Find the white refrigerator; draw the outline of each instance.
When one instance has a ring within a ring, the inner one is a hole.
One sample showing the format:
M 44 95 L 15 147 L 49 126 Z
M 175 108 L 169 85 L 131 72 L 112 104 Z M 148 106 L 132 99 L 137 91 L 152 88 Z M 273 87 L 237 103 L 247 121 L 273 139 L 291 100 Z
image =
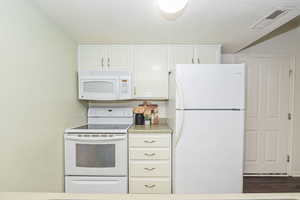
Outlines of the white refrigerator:
M 170 80 L 170 84 L 174 86 L 171 93 L 170 106 L 174 112 L 170 122 L 174 129 L 173 144 L 173 192 L 179 194 L 214 193 L 241 193 L 243 186 L 243 166 L 244 122 L 245 94 L 245 66 L 242 64 L 203 64 L 195 65 L 183 64 L 177 65 L 173 80 Z

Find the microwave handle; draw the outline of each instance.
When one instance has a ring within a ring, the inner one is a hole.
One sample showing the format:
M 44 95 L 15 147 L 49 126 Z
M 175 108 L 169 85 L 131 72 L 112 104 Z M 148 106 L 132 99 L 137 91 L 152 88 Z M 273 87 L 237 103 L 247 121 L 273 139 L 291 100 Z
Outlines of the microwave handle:
M 111 141 L 122 140 L 126 139 L 126 135 L 122 136 L 118 136 L 106 137 L 105 138 L 100 136 L 98 137 L 88 137 L 80 136 L 82 137 L 76 136 L 67 135 L 66 137 L 65 135 L 65 139 L 67 140 L 76 141 Z
M 104 62 L 104 58 L 102 56 L 101 60 L 101 64 L 102 70 L 103 72 Z

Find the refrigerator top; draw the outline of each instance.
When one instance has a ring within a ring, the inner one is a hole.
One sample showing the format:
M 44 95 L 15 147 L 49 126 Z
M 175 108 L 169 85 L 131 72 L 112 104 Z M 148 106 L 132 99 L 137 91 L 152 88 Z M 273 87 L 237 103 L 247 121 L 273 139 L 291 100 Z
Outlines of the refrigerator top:
M 240 109 L 232 108 L 233 109 L 227 108 L 223 109 L 209 108 L 203 109 L 199 108 L 201 109 L 195 108 L 197 109 L 189 108 L 176 108 L 176 110 L 191 111 L 244 111 L 244 109 Z
M 245 107 L 245 64 L 181 64 L 176 66 L 176 109 L 181 110 L 243 110 Z

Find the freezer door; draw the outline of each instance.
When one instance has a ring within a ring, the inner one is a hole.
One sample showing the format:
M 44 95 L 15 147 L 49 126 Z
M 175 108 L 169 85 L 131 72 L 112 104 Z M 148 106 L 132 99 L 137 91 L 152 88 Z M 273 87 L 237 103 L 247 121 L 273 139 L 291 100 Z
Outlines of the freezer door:
M 244 109 L 245 99 L 245 64 L 210 64 L 188 65 L 176 65 L 176 104 L 177 109 Z
M 178 117 L 176 134 L 173 138 L 174 150 L 174 165 L 173 183 L 174 193 L 180 194 L 215 193 L 241 193 L 243 182 L 243 158 L 244 124 L 244 111 L 177 111 L 177 115 L 182 115 Z M 180 126 L 182 130 L 180 135 Z

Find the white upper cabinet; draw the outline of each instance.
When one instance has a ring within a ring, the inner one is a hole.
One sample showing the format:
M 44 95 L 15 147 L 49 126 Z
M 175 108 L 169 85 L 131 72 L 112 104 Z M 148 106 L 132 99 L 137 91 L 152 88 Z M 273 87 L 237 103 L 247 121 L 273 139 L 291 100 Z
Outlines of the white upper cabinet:
M 104 62 L 106 57 L 106 47 L 101 45 L 80 45 L 78 48 L 78 67 L 79 69 L 96 70 L 103 70 L 104 66 Z
M 124 71 L 124 70 L 128 71 L 132 71 L 132 58 L 131 47 L 128 45 L 112 45 L 107 47 L 108 52 L 107 61 L 106 65 L 109 70 L 118 71 Z
M 132 64 L 131 49 L 129 45 L 80 45 L 78 49 L 78 65 L 79 69 L 95 70 L 108 71 L 132 71 Z
M 138 45 L 134 47 L 134 62 L 135 84 L 135 89 L 134 93 L 136 98 L 149 99 L 168 99 L 168 45 Z
M 195 47 L 192 45 L 172 45 L 174 46 L 170 46 L 169 51 L 170 49 L 170 60 L 169 62 L 170 66 L 170 70 L 174 70 L 176 64 L 193 64 L 195 55 Z
M 194 60 L 195 64 L 220 64 L 221 62 L 221 45 L 200 45 L 195 47 L 195 58 Z
M 173 45 L 171 46 L 170 47 L 170 62 L 169 60 L 171 70 L 175 69 L 175 65 L 178 64 L 220 64 L 221 62 L 221 45 Z

